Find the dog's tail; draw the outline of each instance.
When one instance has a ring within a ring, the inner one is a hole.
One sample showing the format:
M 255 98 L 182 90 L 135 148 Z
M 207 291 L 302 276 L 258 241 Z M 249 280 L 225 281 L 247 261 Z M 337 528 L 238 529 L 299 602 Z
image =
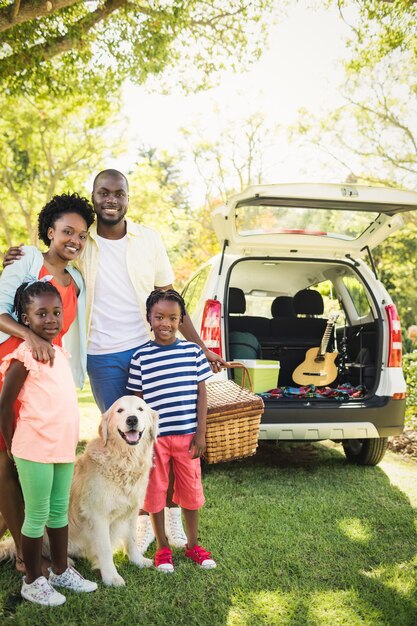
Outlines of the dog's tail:
M 0 562 L 8 560 L 14 561 L 16 556 L 16 549 L 15 544 L 11 536 L 0 541 Z

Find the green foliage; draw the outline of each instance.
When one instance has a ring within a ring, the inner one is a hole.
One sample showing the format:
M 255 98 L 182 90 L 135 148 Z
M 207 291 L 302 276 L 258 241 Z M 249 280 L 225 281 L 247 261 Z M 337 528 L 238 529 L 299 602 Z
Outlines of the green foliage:
M 374 68 L 380 61 L 396 51 L 402 54 L 408 52 L 417 58 L 417 3 L 411 0 L 337 0 L 337 4 L 342 16 L 348 24 L 352 24 L 352 34 L 350 45 L 352 52 L 352 57 L 349 66 L 354 73 L 366 68 Z M 336 4 L 336 0 L 330 0 L 327 4 Z
M 120 140 L 111 136 L 111 125 L 115 120 L 118 104 L 111 93 L 106 99 L 92 98 L 86 94 L 51 100 L 47 90 L 43 89 L 42 93 L 30 99 L 22 96 L 0 96 L 1 117 L 0 125 L 0 244 L 3 249 L 12 243 L 37 243 L 36 220 L 39 210 L 54 194 L 70 191 L 89 193 L 87 185 L 95 169 L 99 167 L 107 150 L 112 150 L 112 156 L 120 150 Z
M 406 398 L 407 412 L 406 423 L 409 422 L 415 423 L 417 415 L 417 349 L 412 352 L 403 355 L 403 370 L 407 385 L 407 400 Z
M 129 176 L 130 196 L 129 215 L 132 219 L 157 229 L 162 235 L 175 272 L 176 284 L 179 288 L 195 269 L 212 255 L 215 242 L 210 220 L 203 210 L 193 209 L 189 204 L 187 183 L 182 181 L 179 167 L 181 156 L 173 156 L 164 151 L 159 152 L 153 148 L 141 152 L 140 158 Z
M 68 79 L 74 89 L 77 80 L 92 85 L 103 93 L 120 85 L 127 78 L 141 84 L 151 75 L 160 75 L 166 68 L 175 73 L 175 84 L 186 84 L 192 88 L 205 86 L 207 77 L 227 67 L 237 69 L 259 57 L 265 43 L 266 26 L 269 21 L 273 0 L 213 0 L 209 3 L 202 0 L 153 0 L 147 3 L 136 0 L 97 0 L 93 2 L 78 0 L 61 0 L 50 3 L 22 1 L 20 10 L 14 21 L 10 19 L 12 7 L 18 3 L 6 0 L 0 4 L 0 82 L 13 93 L 32 93 L 46 84 L 53 93 L 66 92 Z M 51 4 L 49 13 L 45 7 Z
M 374 251 L 373 255 L 377 265 L 379 276 L 393 299 L 398 310 L 403 328 L 407 328 L 417 322 L 417 297 L 416 282 L 417 234 L 417 224 L 411 223 L 390 237 L 388 241 L 382 244 Z
M 364 68 L 359 74 L 347 74 L 340 87 L 343 104 L 334 110 L 326 112 L 320 119 L 316 119 L 306 111 L 301 111 L 293 137 L 319 146 L 322 152 L 327 154 L 329 163 L 339 163 L 351 182 L 364 182 L 413 189 L 417 188 L 417 135 L 415 117 L 417 102 L 417 58 L 405 53 L 400 56 L 396 54 L 371 69 Z

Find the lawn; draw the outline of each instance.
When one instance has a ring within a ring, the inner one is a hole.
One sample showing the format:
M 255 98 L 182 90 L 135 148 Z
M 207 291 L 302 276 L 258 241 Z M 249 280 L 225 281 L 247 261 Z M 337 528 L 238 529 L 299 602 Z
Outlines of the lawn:
M 19 578 L 10 564 L 0 565 L 0 624 L 26 626 L 112 626 L 131 625 L 248 626 L 265 625 L 300 626 L 357 626 L 411 626 L 417 624 L 417 566 L 416 549 L 417 463 L 389 452 L 378 468 L 363 468 L 347 465 L 339 446 L 305 444 L 301 446 L 263 444 L 255 457 L 243 461 L 207 467 L 203 473 L 207 503 L 201 514 L 201 542 L 211 549 L 218 563 L 217 569 L 204 572 L 186 561 L 180 549 L 173 552 L 176 568 L 174 575 L 165 575 L 153 570 L 140 570 L 129 564 L 123 555 L 116 555 L 117 564 L 127 583 L 125 588 L 109 589 L 102 586 L 93 594 L 79 596 L 67 594 L 67 604 L 50 610 L 20 600 Z M 98 416 L 86 391 L 80 401 L 83 413 L 82 432 L 86 438 L 97 428 Z M 76 564 L 85 575 L 99 580 L 86 561 Z

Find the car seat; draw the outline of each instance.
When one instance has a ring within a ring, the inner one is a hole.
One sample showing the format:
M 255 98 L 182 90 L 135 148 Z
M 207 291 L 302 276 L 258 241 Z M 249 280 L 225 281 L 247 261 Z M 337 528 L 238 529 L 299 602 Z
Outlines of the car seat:
M 286 335 L 287 331 L 288 321 L 295 318 L 295 313 L 293 303 L 293 298 L 289 296 L 278 296 L 272 301 L 271 310 L 272 318 L 270 322 L 270 335 L 277 344 L 285 344 Z
M 271 325 L 276 323 L 275 330 L 276 334 L 274 338 L 278 349 L 278 358 L 281 362 L 279 380 L 279 385 L 294 385 L 292 374 L 297 366 L 303 361 L 307 350 L 312 347 L 320 346 L 327 323 L 325 318 L 314 317 L 323 313 L 324 307 L 322 296 L 317 290 L 305 289 L 296 293 L 293 299 L 293 304 L 295 315 L 283 318 L 276 322 L 271 319 Z
M 274 319 L 282 317 L 294 317 L 295 313 L 293 301 L 293 298 L 289 296 L 277 296 L 273 301 L 271 305 L 271 310 L 272 318 Z
M 253 316 L 247 316 L 243 314 L 246 312 L 246 300 L 245 295 L 242 289 L 234 287 L 229 287 L 228 308 L 228 326 L 229 332 L 250 332 L 258 338 L 261 338 L 269 335 L 269 325 L 270 321 L 267 317 Z
M 298 338 L 301 343 L 306 346 L 319 346 L 321 342 L 328 320 L 321 317 L 315 317 L 323 315 L 324 309 L 324 305 L 322 296 L 318 291 L 311 289 L 303 289 L 295 294 L 293 302 L 295 312 L 297 315 L 295 326 Z M 305 317 L 300 317 L 301 314 Z

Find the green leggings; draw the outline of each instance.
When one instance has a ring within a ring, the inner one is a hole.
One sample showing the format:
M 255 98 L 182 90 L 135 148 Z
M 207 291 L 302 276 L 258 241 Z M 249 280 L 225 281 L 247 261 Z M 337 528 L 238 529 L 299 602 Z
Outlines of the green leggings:
M 39 463 L 14 457 L 24 498 L 25 510 L 25 517 L 22 529 L 22 534 L 30 538 L 37 538 L 42 537 L 46 526 L 50 528 L 62 528 L 68 524 L 68 511 L 70 490 L 74 468 L 74 463 Z

